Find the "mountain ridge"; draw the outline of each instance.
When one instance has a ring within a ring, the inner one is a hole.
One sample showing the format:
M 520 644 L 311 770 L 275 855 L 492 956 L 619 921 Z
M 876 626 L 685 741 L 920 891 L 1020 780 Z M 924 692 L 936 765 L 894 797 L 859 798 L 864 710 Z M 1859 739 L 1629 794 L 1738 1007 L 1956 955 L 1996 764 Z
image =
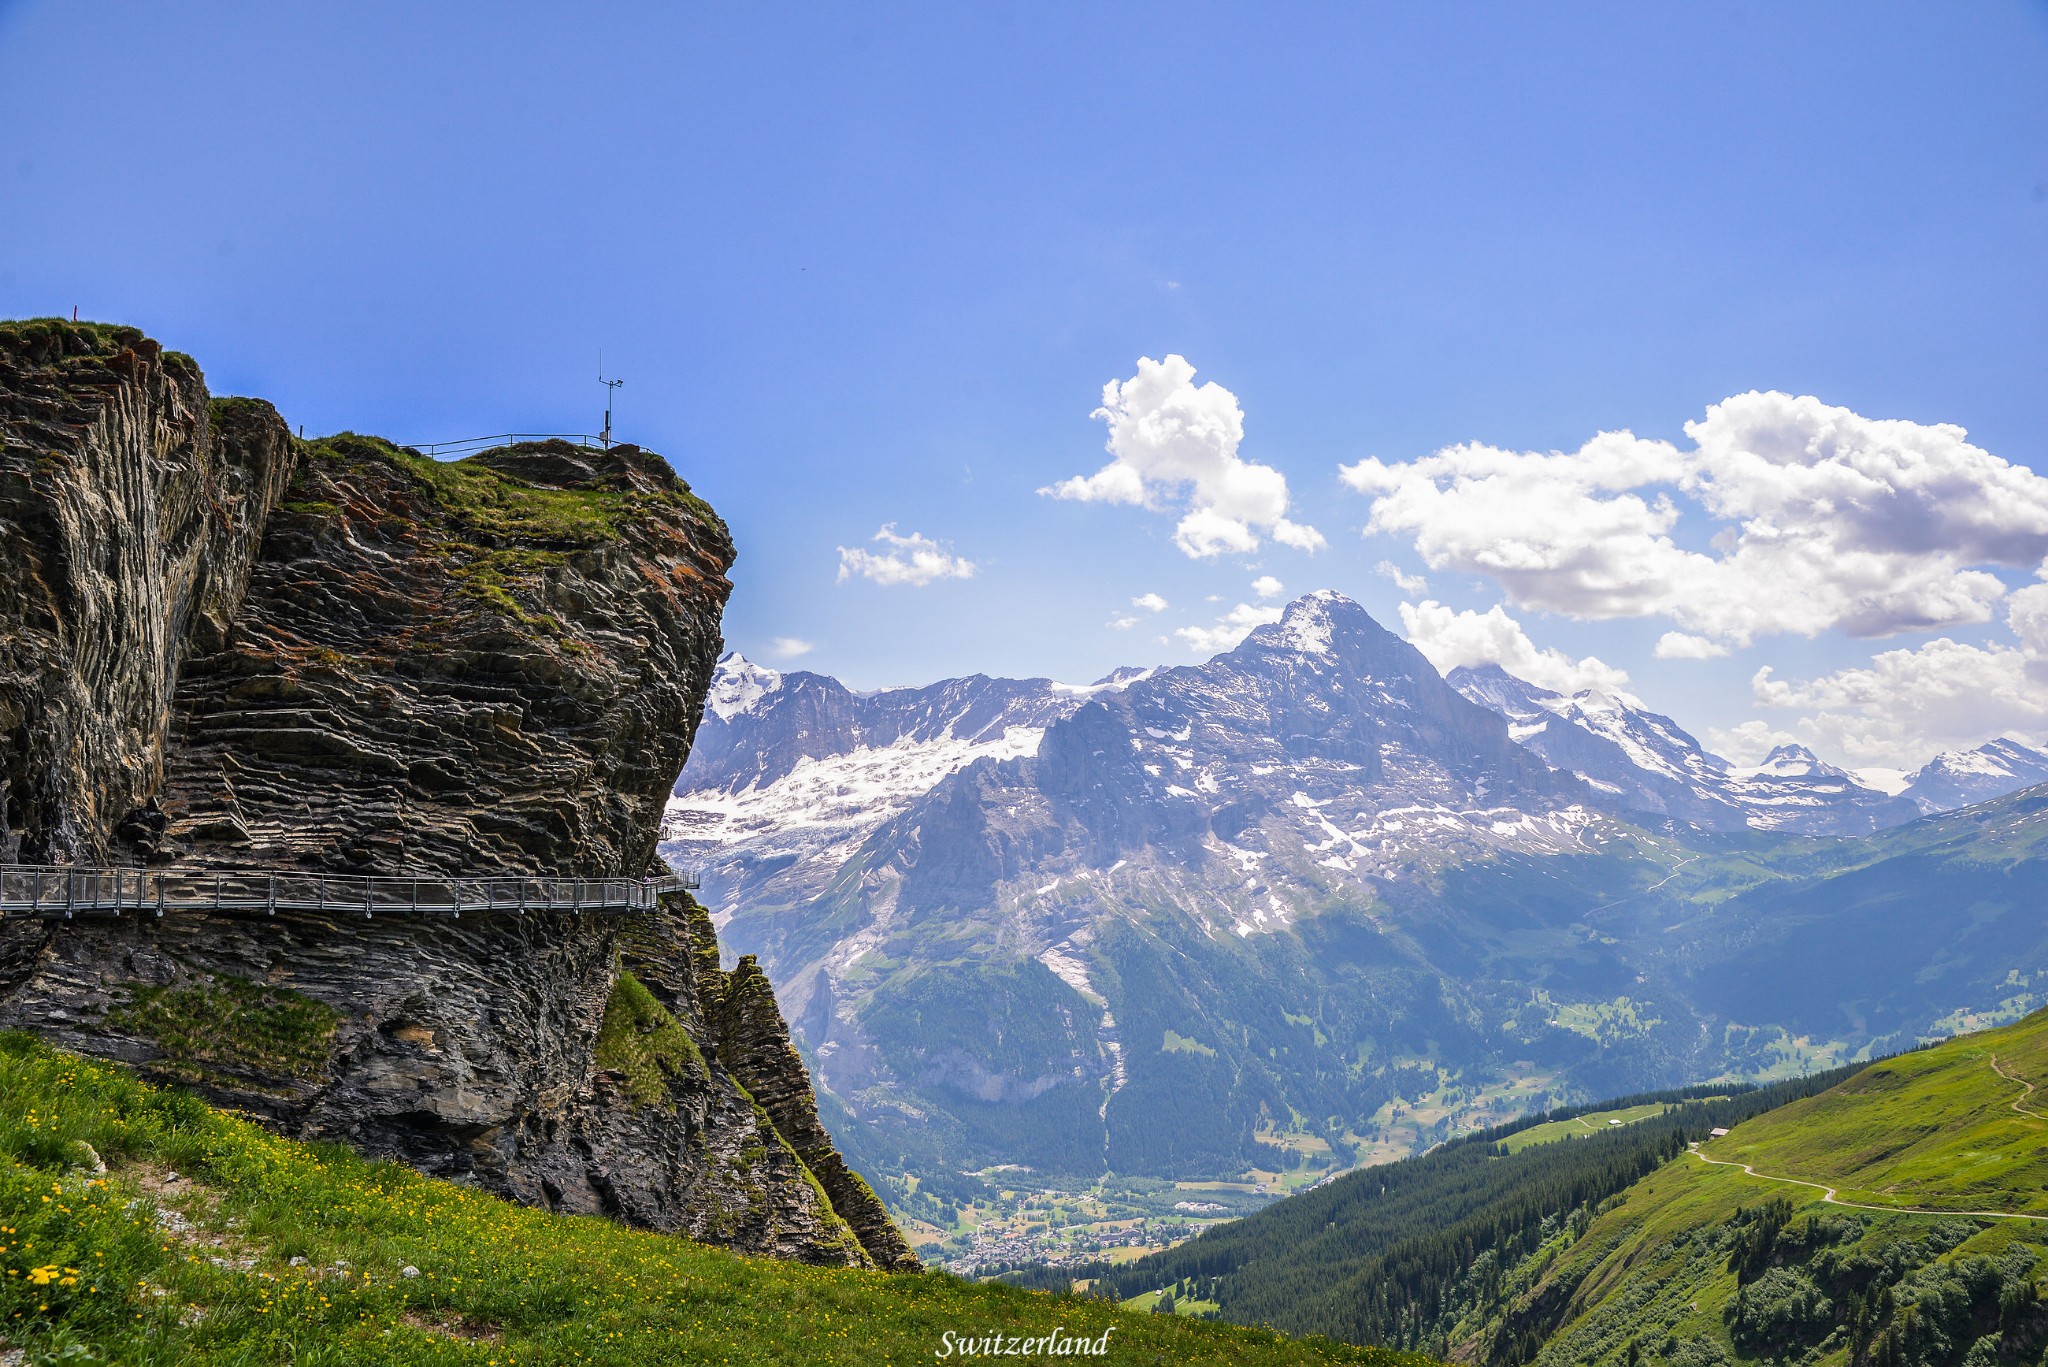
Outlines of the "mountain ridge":
M 1784 752 L 1763 776 L 1731 774 L 1665 717 L 1663 739 L 1723 787 L 1723 830 L 1632 810 L 1516 739 L 1515 722 L 1465 695 L 1349 599 L 1321 593 L 1205 664 L 1171 666 L 1031 716 L 1015 747 L 939 738 L 940 728 L 788 767 L 830 799 L 814 803 L 789 779 L 711 789 L 686 768 L 665 831 L 664 854 L 702 872 L 727 942 L 758 959 L 777 984 L 843 1141 L 953 1259 L 985 1261 L 1018 1240 L 973 1233 L 956 1211 L 1006 1208 L 988 1181 L 958 1174 L 1024 1166 L 1042 1183 L 1130 1172 L 1194 1187 L 1221 1179 L 1270 1195 L 1373 1156 L 1383 1158 L 1548 1102 L 1664 1086 L 1721 1071 L 1763 1077 L 1895 1046 L 1938 1021 L 2038 1005 L 2044 985 L 1997 958 L 2034 953 L 2020 892 L 2038 857 L 2027 843 L 2011 878 L 1984 884 L 1986 920 L 1974 931 L 1938 909 L 1928 931 L 1959 946 L 1951 970 L 1920 982 L 1883 950 L 1901 898 L 1979 867 L 1978 827 L 1923 841 L 1916 806 Z M 1877 967 L 1861 985 L 1824 973 L 1802 984 L 1797 1014 L 1745 987 L 1772 943 L 1829 932 L 1818 900 L 1841 878 Z M 1782 801 L 1837 784 L 1858 804 L 1895 804 L 1917 821 L 1855 838 L 1756 828 L 1737 804 L 1743 789 Z M 779 694 L 763 689 L 732 720 L 794 745 L 799 728 L 773 719 Z M 755 822 L 738 847 L 694 836 L 689 825 L 738 806 Z M 885 761 L 906 775 L 882 800 L 846 777 Z M 1634 727 L 1655 715 L 1585 698 L 1579 712 Z M 1101 1228 L 1082 1211 L 1075 1240 L 1039 1248 L 1084 1253 Z M 1032 683 L 1027 706 L 1048 706 L 1056 685 Z

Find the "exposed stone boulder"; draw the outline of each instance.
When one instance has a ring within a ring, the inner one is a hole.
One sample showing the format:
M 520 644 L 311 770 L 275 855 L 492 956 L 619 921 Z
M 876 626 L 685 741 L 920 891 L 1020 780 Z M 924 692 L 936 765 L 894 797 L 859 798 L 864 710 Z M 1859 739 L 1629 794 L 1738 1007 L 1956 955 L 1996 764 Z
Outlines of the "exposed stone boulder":
M 431 461 L 376 440 L 347 435 L 306 443 L 299 471 L 269 522 L 243 610 L 230 631 L 187 659 L 178 690 L 177 739 L 163 800 L 169 850 L 197 860 L 362 871 L 413 869 L 639 875 L 653 858 L 663 803 L 695 731 L 716 653 L 732 549 L 723 525 L 656 456 L 622 446 L 598 457 L 558 442 L 494 450 L 455 464 Z

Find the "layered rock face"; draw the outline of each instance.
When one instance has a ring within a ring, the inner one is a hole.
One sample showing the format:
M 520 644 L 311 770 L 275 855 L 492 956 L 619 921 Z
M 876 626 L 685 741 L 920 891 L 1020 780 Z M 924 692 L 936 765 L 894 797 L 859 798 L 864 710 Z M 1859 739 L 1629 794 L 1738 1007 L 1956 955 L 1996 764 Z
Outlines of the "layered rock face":
M 442 464 L 368 437 L 297 443 L 267 404 L 208 400 L 198 369 L 127 329 L 0 324 L 0 415 L 6 430 L 0 528 L 11 568 L 0 616 L 7 840 L 13 857 L 365 874 L 423 871 L 601 877 L 649 872 L 663 803 L 694 733 L 716 655 L 732 547 L 722 523 L 655 455 L 541 442 Z M 653 915 L 400 917 L 201 914 L 0 926 L 0 1021 L 198 1088 L 302 1136 L 332 1138 L 534 1204 L 613 1217 L 766 1255 L 862 1266 L 917 1266 L 881 1206 L 831 1149 L 772 996 L 749 965 L 724 973 L 707 914 L 673 895 Z
M 197 366 L 129 329 L 47 324 L 12 328 L 0 342 L 0 607 L 0 765 L 0 853 L 17 862 L 103 858 L 115 829 L 162 785 L 164 743 L 183 638 L 196 624 L 217 627 L 241 596 L 264 521 L 292 467 L 287 430 L 266 404 L 210 404 Z
M 658 458 L 628 446 L 591 454 L 558 442 L 502 449 L 455 464 L 434 463 L 374 440 L 344 436 L 312 443 L 271 521 L 234 630 L 195 639 L 180 678 L 174 751 L 162 804 L 168 819 L 161 851 L 206 861 L 318 867 L 347 872 L 410 869 L 640 875 L 652 858 L 666 792 L 693 736 L 716 652 L 731 548 L 723 527 Z

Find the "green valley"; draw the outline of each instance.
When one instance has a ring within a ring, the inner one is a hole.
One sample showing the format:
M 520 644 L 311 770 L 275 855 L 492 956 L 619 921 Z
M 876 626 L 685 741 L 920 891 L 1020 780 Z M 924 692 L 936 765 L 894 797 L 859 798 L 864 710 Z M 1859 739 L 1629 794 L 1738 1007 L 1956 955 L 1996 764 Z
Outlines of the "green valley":
M 21 1034 L 3 1035 L 0 1051 L 0 1337 L 40 1363 L 538 1364 L 570 1363 L 873 1364 L 932 1360 L 945 1336 L 1109 1337 L 1104 1361 L 1239 1364 L 1342 1362 L 1427 1367 L 1423 1359 L 1163 1316 L 1128 1314 L 1098 1301 L 965 1282 L 943 1274 L 891 1274 L 742 1257 L 692 1241 L 518 1206 L 393 1164 L 364 1161 L 341 1147 L 288 1141 L 180 1093 L 149 1088 L 119 1066 L 62 1053 Z

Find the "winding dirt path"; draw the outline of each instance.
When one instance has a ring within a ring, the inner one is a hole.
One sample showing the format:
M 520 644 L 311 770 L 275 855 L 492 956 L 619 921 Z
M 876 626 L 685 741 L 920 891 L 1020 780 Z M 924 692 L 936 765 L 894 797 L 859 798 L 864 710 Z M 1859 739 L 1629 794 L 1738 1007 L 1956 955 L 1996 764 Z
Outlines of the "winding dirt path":
M 1682 869 L 1691 863 L 1696 861 L 1700 856 L 1695 855 L 1682 860 L 1673 866 L 1664 878 L 1644 889 L 1643 892 L 1654 891 L 1664 886 L 1674 879 Z
M 1837 1198 L 1837 1189 L 1815 1182 L 1758 1172 L 1748 1164 L 1712 1158 L 1700 1151 L 1698 1143 L 1694 1143 L 1687 1148 L 1690 1155 L 1710 1165 L 1737 1167 L 1750 1177 L 1761 1180 L 1801 1186 L 1821 1191 L 1823 1202 L 1841 1207 L 1875 1212 L 2005 1219 L 2018 1219 L 2048 1223 L 2048 1215 L 2007 1212 L 1945 1209 L 1873 1205 L 1843 1201 Z
M 2023 1103 L 2031 1100 L 2036 1090 L 2035 1084 L 2006 1072 L 1999 1064 L 1995 1054 L 1989 1056 L 1989 1064 L 1992 1070 L 2005 1080 L 2021 1086 L 2024 1090 L 2021 1097 L 2011 1102 L 2011 1108 L 2020 1114 L 2043 1121 L 2048 1121 L 2048 1116 L 2033 1110 Z
M 1751 1178 L 1805 1187 L 1823 1192 L 1822 1200 L 1826 1203 L 1847 1208 L 1885 1213 L 1903 1213 L 1984 1218 L 2017 1219 L 2048 1223 L 2048 1215 L 1985 1211 L 1953 1210 L 1894 1206 L 1879 1206 L 1848 1202 L 1838 1199 L 1836 1189 L 1817 1182 L 1757 1172 L 1748 1164 L 1709 1157 L 1696 1141 L 1688 1146 L 1688 1154 L 1710 1165 L 1738 1167 Z M 1989 1066 L 1999 1077 L 2024 1089 L 2020 1097 L 2010 1103 L 2011 1109 L 2024 1116 L 2048 1122 L 2048 1116 L 2027 1106 L 2037 1089 L 2034 1084 L 2005 1071 L 1994 1054 L 1988 1056 Z

